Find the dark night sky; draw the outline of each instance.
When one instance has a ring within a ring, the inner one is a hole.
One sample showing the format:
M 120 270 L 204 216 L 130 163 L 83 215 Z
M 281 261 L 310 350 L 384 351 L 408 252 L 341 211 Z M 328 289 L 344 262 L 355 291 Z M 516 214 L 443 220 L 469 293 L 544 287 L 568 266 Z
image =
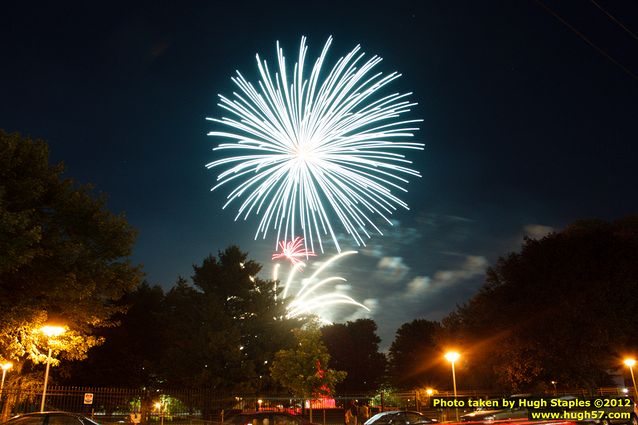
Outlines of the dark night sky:
M 397 223 L 382 236 L 375 235 L 359 254 L 334 267 L 349 283 L 341 289 L 370 306 L 386 347 L 398 325 L 418 317 L 437 319 L 468 298 L 479 288 L 485 268 L 506 252 L 517 249 L 526 233 L 536 237 L 579 218 L 596 217 L 610 219 L 637 212 L 638 80 L 588 44 L 534 1 L 396 1 L 386 2 L 168 2 L 27 2 L 3 7 L 3 24 L 0 28 L 0 128 L 48 140 L 54 161 L 65 161 L 68 175 L 82 182 L 90 182 L 109 195 L 109 209 L 124 213 L 139 233 L 133 260 L 144 264 L 148 280 L 169 289 L 179 275 L 190 276 L 192 263 L 235 243 L 264 265 L 264 277 L 269 277 L 274 240 L 252 241 L 258 221 L 233 223 L 233 211 L 221 211 L 225 192 L 209 192 L 217 175 L 203 166 L 220 155 L 211 151 L 218 141 L 205 135 L 215 127 L 204 118 L 221 116 L 216 93 L 232 93 L 231 76 L 237 68 L 250 80 L 257 79 L 255 52 L 274 62 L 276 40 L 280 40 L 290 62 L 295 62 L 300 36 L 307 35 L 312 61 L 329 35 L 333 35 L 332 61 L 360 43 L 366 53 L 383 56 L 382 72 L 399 71 L 404 75 L 392 88 L 411 92 L 419 104 L 411 117 L 424 119 L 418 137 L 427 147 L 411 157 L 424 177 L 411 181 L 405 199 L 412 207 L 393 216 Z M 638 3 L 628 0 L 544 1 L 551 9 L 631 72 L 638 75 L 638 37 L 627 33 L 595 5 L 602 7 L 637 35 L 638 31 Z M 344 308 L 333 315 L 336 320 L 360 317 L 363 312 Z

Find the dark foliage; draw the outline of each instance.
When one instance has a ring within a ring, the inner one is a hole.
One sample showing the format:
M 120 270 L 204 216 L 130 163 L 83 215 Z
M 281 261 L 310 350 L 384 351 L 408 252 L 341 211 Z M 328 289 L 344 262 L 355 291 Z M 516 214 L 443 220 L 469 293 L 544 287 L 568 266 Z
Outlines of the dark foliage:
M 380 386 L 385 376 L 386 361 L 385 357 L 379 350 L 380 338 L 376 335 L 377 325 L 372 319 L 360 319 L 355 321 L 342 324 L 335 324 L 321 328 L 322 338 L 330 354 L 331 360 L 330 366 L 335 369 L 347 372 L 347 376 L 341 383 L 337 384 L 336 389 L 339 394 L 357 394 L 376 391 Z

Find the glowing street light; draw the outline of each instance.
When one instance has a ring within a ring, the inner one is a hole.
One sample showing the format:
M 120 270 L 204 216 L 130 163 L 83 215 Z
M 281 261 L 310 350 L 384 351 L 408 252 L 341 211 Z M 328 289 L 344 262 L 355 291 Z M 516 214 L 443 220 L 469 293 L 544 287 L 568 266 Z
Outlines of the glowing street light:
M 164 423 L 164 419 L 165 405 L 163 400 L 159 400 L 161 401 L 155 403 L 155 408 L 158 409 L 160 417 L 160 425 L 163 425 Z
M 14 366 L 11 362 L 7 362 L 1 365 L 2 371 L 2 377 L 0 387 L 0 402 L 2 398 L 3 389 L 5 380 L 6 372 Z
M 427 405 L 429 409 L 431 405 L 431 398 L 434 392 L 435 391 L 431 388 L 426 388 L 427 401 Z
M 49 345 L 46 367 L 44 383 L 41 404 L 40 408 L 40 412 L 44 411 L 49 372 L 50 367 L 50 363 L 52 352 L 52 348 L 50 343 L 50 339 L 62 335 L 66 331 L 64 327 L 58 326 L 43 326 L 40 330 L 43 334 L 47 336 L 48 340 L 48 347 Z
M 632 358 L 627 358 L 624 360 L 624 364 L 629 367 L 632 379 L 634 390 L 634 392 L 636 396 L 636 400 L 638 401 L 638 388 L 636 388 L 636 383 L 633 371 L 633 367 L 636 363 L 636 360 Z
M 451 363 L 453 380 L 453 385 L 454 397 L 458 396 L 457 395 L 457 391 L 455 375 L 455 362 L 460 358 L 460 354 L 458 352 L 450 351 L 452 352 L 447 352 L 444 357 Z
M 460 358 L 460 354 L 459 353 L 454 351 L 449 351 L 451 352 L 447 352 L 444 356 L 451 364 L 452 371 L 453 383 L 454 398 L 456 399 L 457 395 L 457 391 L 455 373 L 455 362 Z M 459 419 L 458 412 L 458 408 L 455 409 L 456 413 L 456 420 L 458 423 Z

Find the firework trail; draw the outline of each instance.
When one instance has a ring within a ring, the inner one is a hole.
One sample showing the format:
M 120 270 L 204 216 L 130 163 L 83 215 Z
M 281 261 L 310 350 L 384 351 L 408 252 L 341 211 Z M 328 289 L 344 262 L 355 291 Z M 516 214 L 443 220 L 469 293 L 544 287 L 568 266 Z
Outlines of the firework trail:
M 372 70 L 382 59 L 376 55 L 364 60 L 359 44 L 327 71 L 322 71 L 332 39 L 328 39 L 308 76 L 304 73 L 307 48 L 306 37 L 302 37 L 297 60 L 289 77 L 283 51 L 277 42 L 278 67 L 273 76 L 266 61 L 256 56 L 260 79 L 255 86 L 238 71 L 232 80 L 238 88 L 231 98 L 220 95 L 219 106 L 232 117 L 206 118 L 225 127 L 225 131 L 213 131 L 208 134 L 227 140 L 214 149 L 235 154 L 206 164 L 208 168 L 222 167 L 212 191 L 223 185 L 233 186 L 228 195 L 224 208 L 237 199 L 241 199 L 235 219 L 247 219 L 251 213 L 261 217 L 255 236 L 262 234 L 265 240 L 269 228 L 277 230 L 277 240 L 291 238 L 300 231 L 313 252 L 316 244 L 323 253 L 322 236 L 329 235 L 340 253 L 334 218 L 358 245 L 365 245 L 364 238 L 369 238 L 371 229 L 382 234 L 372 220 L 375 214 L 391 224 L 388 218 L 398 207 L 408 209 L 408 205 L 395 195 L 396 190 L 406 192 L 407 176 L 421 177 L 419 172 L 409 168 L 410 161 L 397 151 L 409 149 L 423 150 L 423 144 L 403 141 L 419 129 L 413 124 L 423 120 L 405 120 L 401 118 L 415 104 L 406 99 L 412 93 L 380 95 L 380 91 L 401 75 L 395 72 L 386 75 Z
M 325 288 L 326 285 L 331 283 L 346 282 L 345 278 L 338 276 L 333 276 L 325 278 L 320 277 L 321 273 L 332 264 L 344 257 L 358 253 L 355 251 L 345 251 L 330 258 L 325 262 L 308 278 L 301 280 L 301 286 L 293 296 L 287 307 L 287 313 L 286 317 L 292 318 L 306 314 L 317 314 L 317 310 L 324 307 L 340 304 L 350 304 L 364 309 L 370 311 L 365 305 L 344 294 L 334 291 L 320 294 L 320 290 Z M 282 294 L 282 298 L 288 298 L 288 293 L 294 281 L 295 274 L 305 265 L 302 261 L 291 265 Z M 278 277 L 279 263 L 276 263 L 273 272 L 273 281 L 278 282 Z M 330 322 L 322 318 L 323 322 Z

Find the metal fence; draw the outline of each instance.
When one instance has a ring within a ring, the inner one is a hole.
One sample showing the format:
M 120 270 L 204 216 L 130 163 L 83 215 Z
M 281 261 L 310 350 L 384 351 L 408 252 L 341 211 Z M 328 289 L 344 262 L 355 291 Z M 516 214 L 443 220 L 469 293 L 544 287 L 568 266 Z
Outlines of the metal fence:
M 58 410 L 79 413 L 95 419 L 102 424 L 119 423 L 134 423 L 138 421 L 144 424 L 169 422 L 175 424 L 201 425 L 222 423 L 229 416 L 240 412 L 262 410 L 282 411 L 307 416 L 311 407 L 322 421 L 328 419 L 327 423 L 343 425 L 343 408 L 354 401 L 371 399 L 366 395 L 356 395 L 334 399 L 307 401 L 286 396 L 262 396 L 257 394 L 230 396 L 206 389 L 150 390 L 146 389 L 50 386 L 47 390 L 44 409 L 48 411 Z M 1 422 L 16 414 L 39 411 L 42 398 L 41 390 L 5 388 L 0 403 L 2 413 Z
M 125 423 L 141 417 L 142 422 L 151 422 L 159 419 L 176 422 L 187 422 L 194 424 L 203 421 L 221 421 L 221 411 L 235 404 L 232 398 L 223 397 L 209 390 L 186 390 L 168 391 L 122 388 L 109 388 L 52 386 L 47 389 L 45 404 L 45 411 L 58 410 L 79 413 L 95 418 L 102 423 Z M 17 414 L 38 411 L 42 397 L 42 391 L 18 389 L 5 389 L 2 399 L 2 419 Z
M 147 389 L 51 386 L 47 389 L 45 410 L 59 410 L 80 413 L 93 418 L 103 424 L 127 423 L 148 425 L 169 423 L 173 425 L 217 425 L 233 414 L 241 412 L 263 410 L 283 411 L 308 417 L 310 408 L 314 411 L 313 421 L 321 424 L 344 425 L 344 409 L 354 403 L 364 402 L 371 406 L 371 414 L 384 410 L 417 410 L 439 419 L 445 419 L 446 412 L 430 409 L 429 396 L 453 396 L 452 392 L 438 392 L 425 396 L 423 390 L 374 394 L 356 394 L 312 401 L 297 399 L 288 396 L 255 394 L 230 396 L 208 389 L 151 390 Z M 42 394 L 40 389 L 15 389 L 5 387 L 0 400 L 2 416 L 0 422 L 16 414 L 39 411 Z M 601 388 L 595 391 L 575 390 L 548 395 L 622 395 L 633 389 Z M 490 397 L 500 397 L 508 394 L 483 391 L 462 391 L 457 396 Z

